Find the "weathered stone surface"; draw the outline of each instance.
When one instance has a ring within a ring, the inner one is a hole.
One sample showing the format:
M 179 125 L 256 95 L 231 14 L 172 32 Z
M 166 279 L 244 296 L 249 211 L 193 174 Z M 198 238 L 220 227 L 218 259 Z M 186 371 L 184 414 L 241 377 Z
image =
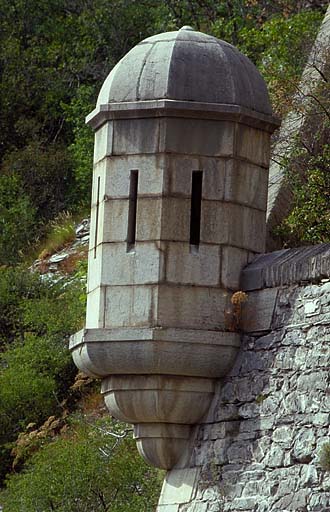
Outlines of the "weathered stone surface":
M 275 309 L 276 301 L 278 290 L 276 289 L 267 289 L 256 292 L 249 293 L 247 301 L 242 305 L 242 326 L 245 333 L 264 331 L 270 331 L 272 324 L 273 316 Z
M 324 278 L 330 278 L 330 244 L 322 244 L 314 246 L 292 249 L 287 249 L 264 254 L 258 256 L 246 267 L 242 273 L 242 287 L 246 291 L 271 287 L 282 286 L 287 284 L 304 283 L 312 281 L 319 282 Z
M 178 153 L 191 155 L 212 156 L 210 157 L 219 156 L 225 157 L 234 155 L 234 136 L 235 126 L 233 122 L 207 120 L 185 119 L 174 119 L 168 118 L 164 124 L 165 133 L 164 138 L 160 143 L 160 152 L 164 151 L 172 153 Z M 201 137 L 201 133 L 209 133 L 207 138 Z
M 239 313 L 230 306 L 231 290 L 238 289 L 240 271 L 253 252 L 263 252 L 265 237 L 265 172 L 269 157 L 269 138 L 277 123 L 272 114 L 265 83 L 252 63 L 235 49 L 226 43 L 184 26 L 182 30 L 149 38 L 136 47 L 116 65 L 103 85 L 96 109 L 87 120 L 96 130 L 88 288 L 88 328 L 72 339 L 71 348 L 75 362 L 84 372 L 104 379 L 103 388 L 110 411 L 121 420 L 133 422 L 138 449 L 144 458 L 155 466 L 168 469 L 187 466 L 191 444 L 197 435 L 195 425 L 207 412 L 214 389 L 213 379 L 224 377 L 232 367 L 239 348 Z M 218 462 L 241 464 L 240 447 L 244 447 L 247 459 L 256 464 L 253 445 L 260 432 L 273 427 L 272 418 L 265 417 L 257 424 L 255 418 L 238 429 L 228 420 L 225 427 L 226 437 L 240 432 L 241 440 L 233 447 L 217 439 L 216 429 L 210 430 L 206 435 L 211 445 L 213 439 Z M 214 483 L 200 495 L 193 506 L 196 512 L 205 510 L 205 500 L 212 501 L 213 509 L 223 490 Z M 243 381 L 229 391 L 241 398 L 249 392 L 255 398 L 267 384 L 258 378 L 248 390 Z M 240 360 L 240 370 L 247 380 L 257 361 L 250 356 Z M 269 358 L 258 355 L 258 370 L 263 373 L 270 364 Z M 192 496 L 188 495 L 178 502 L 162 503 L 161 507 L 188 503 Z M 249 407 L 241 407 L 241 417 L 250 415 Z M 185 388 L 177 384 L 181 378 L 185 382 Z M 194 390 L 186 387 L 194 379 Z M 207 378 L 207 390 L 201 384 Z
M 159 501 L 159 505 L 175 504 L 186 503 L 190 501 L 193 496 L 194 488 L 200 472 L 199 468 L 188 469 L 179 469 L 171 471 L 171 473 L 167 475 L 164 481 Z
M 156 284 L 164 279 L 165 274 L 164 257 L 164 245 L 160 242 L 148 242 L 140 243 L 136 246 L 134 251 L 127 252 L 127 244 L 124 242 L 120 243 L 111 243 L 101 244 L 97 249 L 97 259 L 93 248 L 89 253 L 89 259 L 88 263 L 90 271 L 88 278 L 88 292 L 99 286 L 120 285 L 127 285 Z M 111 261 L 111 266 L 106 265 L 108 261 Z
M 155 286 L 137 285 L 135 286 L 109 286 L 105 288 L 106 292 L 104 315 L 104 328 L 111 328 L 135 326 L 136 327 L 149 326 L 153 319 L 156 306 L 156 302 L 157 298 Z
M 224 197 L 226 201 L 235 202 L 265 211 L 267 202 L 267 186 L 268 174 L 267 169 L 238 160 L 231 159 L 226 162 L 226 171 L 225 192 Z
M 236 155 L 253 163 L 265 167 L 267 170 L 269 163 L 269 152 L 270 148 L 269 143 L 270 134 L 253 128 L 242 125 L 239 125 L 236 133 Z
M 166 244 L 165 255 L 166 262 L 165 271 L 165 280 L 170 283 L 198 285 L 203 286 L 219 286 L 220 280 L 220 267 L 221 263 L 220 250 L 219 246 L 210 244 L 206 245 L 200 244 L 197 251 L 192 251 L 190 247 L 187 243 L 169 243 Z M 163 279 L 160 275 L 159 280 Z
M 105 293 L 106 291 L 104 287 L 97 287 L 87 295 L 86 321 L 86 328 L 101 328 L 105 326 Z
M 203 201 L 202 208 L 201 241 L 207 243 L 213 243 L 230 245 L 256 252 L 262 252 L 264 247 L 265 216 L 263 211 L 236 204 L 217 201 Z
M 82 330 L 71 338 L 70 347 L 77 366 L 86 373 L 98 377 L 106 377 L 110 375 L 159 375 L 197 377 L 212 379 L 222 377 L 233 363 L 240 345 L 239 335 L 235 333 L 216 332 L 201 330 L 170 329 L 155 327 L 120 328 L 106 329 L 103 324 L 101 328 Z M 217 357 L 220 352 L 222 357 Z M 213 386 L 213 382 L 209 385 Z
M 159 119 L 121 119 L 114 121 L 113 134 L 113 147 L 112 151 L 114 155 L 145 154 L 156 154 L 159 150 L 159 141 L 161 128 Z
M 173 286 L 167 286 L 163 285 L 159 293 L 157 315 L 158 325 L 162 326 L 198 329 L 206 328 L 210 330 L 219 330 L 224 329 L 224 311 L 228 309 L 230 297 L 228 293 L 220 289 L 203 287 Z
M 127 199 L 129 194 L 130 170 L 138 170 L 138 193 L 139 197 L 148 197 L 161 196 L 164 191 L 164 177 L 166 170 L 166 159 L 165 155 L 151 155 L 135 154 L 133 155 L 122 155 L 115 158 L 107 159 L 105 170 L 103 170 L 105 175 L 104 179 L 105 183 L 103 189 L 101 182 L 100 196 L 102 199 L 105 195 L 108 199 Z M 97 178 L 101 173 L 97 165 L 94 169 L 94 190 L 96 187 L 96 182 Z
M 112 152 L 113 138 L 113 121 L 108 121 L 95 133 L 94 156 L 94 163 L 98 162 L 107 156 L 111 156 Z
M 240 290 L 240 282 L 241 270 L 246 266 L 248 259 L 248 251 L 235 247 L 227 246 L 223 246 L 222 249 L 221 274 L 221 282 L 223 287 L 228 289 L 235 290 Z
M 319 456 L 322 446 L 329 441 L 330 414 L 328 401 L 329 375 L 327 368 L 330 364 L 329 341 L 329 329 L 324 319 L 325 309 L 319 308 L 306 320 L 305 304 L 311 301 L 320 302 L 322 297 L 329 293 L 327 282 L 317 285 L 299 287 L 295 286 L 278 288 L 274 301 L 272 319 L 269 327 L 270 333 L 265 336 L 258 333 L 244 337 L 240 354 L 232 370 L 219 387 L 209 413 L 195 443 L 191 464 L 201 468 L 195 496 L 189 503 L 180 505 L 179 512 L 191 511 L 194 506 L 204 506 L 206 512 L 214 511 L 215 497 L 204 493 L 205 489 L 214 488 L 209 474 L 214 474 L 219 495 L 216 502 L 221 512 L 255 512 L 326 512 L 330 506 L 330 482 L 326 472 L 319 466 Z
M 167 155 L 166 162 L 168 171 L 166 174 L 165 190 L 169 195 L 174 196 L 178 195 L 191 199 L 191 193 L 192 171 L 199 170 L 203 172 L 202 195 L 203 199 L 212 200 L 222 200 L 224 196 L 226 159 L 221 158 L 183 155 Z
M 98 100 L 98 105 L 107 104 L 113 102 L 122 102 L 160 98 L 227 104 L 231 105 L 235 104 L 242 105 L 251 110 L 271 115 L 271 110 L 267 90 L 263 79 L 253 64 L 234 47 L 225 42 L 205 34 L 183 27 L 181 30 L 153 36 L 143 41 L 129 52 L 113 69 L 102 87 Z

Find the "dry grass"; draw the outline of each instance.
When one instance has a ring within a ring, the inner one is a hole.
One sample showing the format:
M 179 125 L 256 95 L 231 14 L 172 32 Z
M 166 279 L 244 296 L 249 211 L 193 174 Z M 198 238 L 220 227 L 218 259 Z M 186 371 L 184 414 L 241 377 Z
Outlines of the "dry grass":
M 43 260 L 65 247 L 69 244 L 74 241 L 75 237 L 75 224 L 71 214 L 67 212 L 61 212 L 55 220 L 50 223 L 50 229 L 48 235 L 42 244 L 43 248 L 39 255 L 39 259 Z

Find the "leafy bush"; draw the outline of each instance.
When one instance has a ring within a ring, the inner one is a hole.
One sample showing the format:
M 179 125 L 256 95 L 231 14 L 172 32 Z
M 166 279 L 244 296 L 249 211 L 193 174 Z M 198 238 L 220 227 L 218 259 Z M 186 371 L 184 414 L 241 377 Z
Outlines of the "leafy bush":
M 65 109 L 67 122 L 71 124 L 74 137 L 74 141 L 69 147 L 69 151 L 72 157 L 74 177 L 75 182 L 74 197 L 77 206 L 86 207 L 90 205 L 93 161 L 94 133 L 85 123 L 85 116 L 91 112 L 95 106 L 95 90 L 92 86 L 82 85 L 77 89 L 76 96 Z
M 330 162 L 330 144 L 324 146 L 321 154 L 315 157 L 310 157 L 306 163 L 306 168 L 303 175 L 290 171 L 288 175 L 293 193 L 294 204 L 293 209 L 277 231 L 286 242 L 291 245 L 301 245 L 301 243 L 330 243 L 329 225 L 330 221 L 330 176 L 329 172 Z
M 303 68 L 323 17 L 323 13 L 319 11 L 306 10 L 288 17 L 278 16 L 272 18 L 264 23 L 261 30 L 253 29 L 246 34 L 245 45 L 246 53 L 253 58 L 267 83 L 274 110 L 279 114 L 283 115 L 289 110 L 292 104 L 292 99 L 300 79 Z
M 0 501 L 7 512 L 16 512 L 20 510 L 27 512 L 44 512 L 48 511 L 69 512 L 102 512 L 153 511 L 156 504 L 160 488 L 160 478 L 157 471 L 147 466 L 138 454 L 133 440 L 129 437 L 119 438 L 123 426 L 104 419 L 93 425 L 85 425 L 81 422 L 75 422 L 65 438 L 59 438 L 47 445 L 34 455 L 23 472 L 8 479 L 7 488 L 0 496 Z M 115 436 L 109 435 L 110 430 Z
M 16 339 L 23 340 L 25 329 L 25 322 L 22 315 L 22 307 L 26 302 L 48 294 L 48 286 L 42 281 L 38 275 L 24 269 L 0 267 L 0 309 L 1 313 L 0 318 L 0 350 L 4 350 L 6 346 Z
M 2 456 L 0 467 L 0 478 L 3 478 L 10 465 L 10 452 L 11 444 L 20 432 L 31 422 L 39 423 L 58 410 L 61 400 L 68 395 L 68 390 L 73 381 L 76 371 L 67 347 L 68 337 L 82 326 L 85 307 L 82 297 L 82 283 L 65 280 L 55 283 L 45 280 L 23 269 L 0 269 L 0 303 L 3 307 L 0 325 L 3 351 L 0 360 L 0 449 Z
M 79 275 L 79 279 L 74 280 L 62 279 L 58 282 L 54 282 L 28 270 L 20 268 L 0 268 L 0 306 L 1 310 L 0 323 L 0 349 L 4 349 L 9 344 L 15 340 L 24 342 L 25 332 L 31 332 L 38 336 L 45 336 L 49 339 L 61 339 L 66 338 L 81 327 L 83 323 L 85 302 L 84 285 L 83 276 Z
M 36 237 L 38 224 L 36 210 L 28 196 L 24 195 L 22 183 L 20 177 L 15 175 L 0 176 L 0 265 L 10 264 L 14 264 L 20 261 L 30 241 Z

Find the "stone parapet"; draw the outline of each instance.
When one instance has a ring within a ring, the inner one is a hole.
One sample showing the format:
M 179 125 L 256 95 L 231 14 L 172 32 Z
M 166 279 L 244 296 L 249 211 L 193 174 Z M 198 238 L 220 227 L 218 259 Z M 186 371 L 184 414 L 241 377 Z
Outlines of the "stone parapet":
M 300 284 L 312 282 L 319 282 L 330 277 L 330 244 L 322 244 L 313 246 L 303 247 L 292 249 L 287 249 L 259 255 L 254 258 L 251 264 L 244 269 L 241 276 L 241 286 L 243 290 L 248 291 L 293 284 Z
M 219 383 L 213 402 L 195 441 L 189 469 L 170 471 L 165 481 L 157 512 L 327 512 L 330 508 L 330 473 L 325 471 L 320 462 L 322 447 L 330 442 L 329 368 L 330 364 L 330 280 L 324 282 L 286 285 L 248 292 L 247 308 L 251 297 L 259 295 L 259 307 L 265 300 L 266 293 L 272 313 L 267 318 L 262 329 L 253 325 L 253 332 L 245 332 L 241 349 L 232 371 Z M 326 247 L 314 248 L 314 255 L 326 253 Z M 242 313 L 249 317 L 255 304 Z M 250 323 L 245 319 L 247 330 Z M 329 271 L 329 265 L 324 269 Z

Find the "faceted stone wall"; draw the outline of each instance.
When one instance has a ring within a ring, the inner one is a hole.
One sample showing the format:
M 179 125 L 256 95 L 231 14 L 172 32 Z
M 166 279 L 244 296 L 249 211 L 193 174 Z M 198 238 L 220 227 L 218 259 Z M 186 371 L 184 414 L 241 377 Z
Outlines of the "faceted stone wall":
M 319 463 L 319 456 L 322 445 L 330 441 L 330 395 L 329 391 L 330 341 L 330 280 L 325 275 L 324 261 L 329 257 L 330 246 L 320 246 L 313 263 L 308 265 L 308 250 L 285 251 L 259 257 L 244 277 L 249 296 L 244 313 L 244 330 L 249 333 L 243 337 L 241 351 L 234 367 L 228 376 L 219 386 L 218 392 L 204 424 L 199 428 L 193 450 L 190 469 L 168 472 L 158 507 L 159 512 L 227 512 L 231 511 L 284 512 L 330 512 L 330 473 L 323 471 Z M 271 275 L 274 286 L 251 291 L 253 281 L 257 288 L 264 285 Z M 315 283 L 294 283 L 299 274 L 301 278 L 313 279 Z M 275 267 L 266 260 L 279 261 L 287 260 L 284 265 Z M 299 265 L 294 266 L 303 251 L 305 252 Z M 278 285 L 282 281 L 291 283 Z

